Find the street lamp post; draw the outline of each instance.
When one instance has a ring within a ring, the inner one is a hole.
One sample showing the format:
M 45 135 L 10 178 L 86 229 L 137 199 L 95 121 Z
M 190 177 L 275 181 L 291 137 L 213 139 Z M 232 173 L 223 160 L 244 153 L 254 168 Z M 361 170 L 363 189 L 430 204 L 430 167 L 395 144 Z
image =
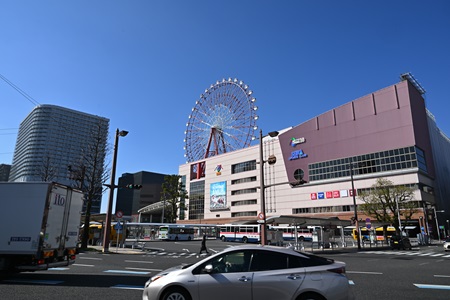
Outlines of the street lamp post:
M 113 157 L 112 168 L 111 173 L 110 184 L 108 187 L 110 188 L 109 195 L 108 205 L 105 223 L 103 241 L 103 252 L 108 254 L 109 250 L 110 236 L 111 229 L 112 207 L 114 191 L 117 186 L 115 184 L 115 177 L 117 157 L 119 138 L 119 136 L 124 137 L 129 133 L 127 131 L 116 129 L 115 140 L 114 144 Z
M 260 128 L 259 139 L 259 149 L 260 171 L 260 202 L 261 202 L 260 206 L 262 216 L 261 221 L 262 221 L 261 236 L 261 244 L 266 246 L 267 242 L 267 236 L 266 219 L 265 196 L 265 191 L 266 185 L 265 187 L 264 168 L 264 164 L 265 162 L 263 156 L 263 140 L 262 131 Z M 276 131 L 273 132 L 270 132 L 268 135 L 271 137 L 276 137 L 279 133 Z
M 351 184 L 352 192 L 354 211 L 354 218 L 356 227 L 358 234 L 357 244 L 358 250 L 361 250 L 361 241 L 359 225 L 358 217 L 357 213 L 356 196 L 356 192 L 354 188 L 353 169 L 353 161 L 351 157 L 350 160 L 350 166 Z
M 398 203 L 398 199 L 396 197 L 395 200 L 396 204 L 397 216 L 399 225 L 400 235 L 404 234 L 402 233 L 403 231 L 401 223 L 400 212 Z
M 450 236 L 450 229 L 449 220 L 446 220 L 447 226 L 447 236 Z
M 434 210 L 434 215 L 436 224 L 436 228 L 438 236 L 438 240 L 440 244 L 441 240 L 440 232 L 439 225 L 439 224 L 437 216 L 437 212 L 438 212 L 442 213 L 446 211 L 442 210 L 437 211 L 435 206 L 434 208 L 433 206 Z

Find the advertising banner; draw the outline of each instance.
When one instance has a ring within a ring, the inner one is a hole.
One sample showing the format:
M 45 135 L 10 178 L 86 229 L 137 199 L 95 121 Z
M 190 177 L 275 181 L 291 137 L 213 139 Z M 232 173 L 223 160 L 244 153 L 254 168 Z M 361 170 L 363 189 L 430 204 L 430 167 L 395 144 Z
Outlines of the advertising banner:
M 227 207 L 226 198 L 226 183 L 225 181 L 223 182 L 218 182 L 210 184 L 210 208 L 211 210 L 224 209 Z

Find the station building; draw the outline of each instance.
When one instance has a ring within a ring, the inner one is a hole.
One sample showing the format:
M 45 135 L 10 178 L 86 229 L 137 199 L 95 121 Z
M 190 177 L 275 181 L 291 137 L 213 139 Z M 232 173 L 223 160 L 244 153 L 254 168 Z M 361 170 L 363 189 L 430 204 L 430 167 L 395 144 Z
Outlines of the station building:
M 294 127 L 267 134 L 258 145 L 184 164 L 178 167 L 188 193 L 186 218 L 182 222 L 222 224 L 257 220 L 262 212 L 267 217 L 282 215 L 321 218 L 333 217 L 349 221 L 354 214 L 354 203 L 363 204 L 357 195 L 372 186 L 378 178 L 388 179 L 396 185 L 406 185 L 415 189 L 414 199 L 417 203 L 418 213 L 413 216 L 413 224 L 431 234 L 436 231 L 436 224 L 443 225 L 448 217 L 443 213 L 436 214 L 436 210 L 450 212 L 449 170 L 450 166 L 450 139 L 437 127 L 434 117 L 427 109 L 423 95 L 425 91 L 410 74 L 404 74 L 398 83 L 339 106 Z M 368 217 L 359 213 L 358 217 L 364 220 Z M 262 206 L 262 196 L 266 200 Z

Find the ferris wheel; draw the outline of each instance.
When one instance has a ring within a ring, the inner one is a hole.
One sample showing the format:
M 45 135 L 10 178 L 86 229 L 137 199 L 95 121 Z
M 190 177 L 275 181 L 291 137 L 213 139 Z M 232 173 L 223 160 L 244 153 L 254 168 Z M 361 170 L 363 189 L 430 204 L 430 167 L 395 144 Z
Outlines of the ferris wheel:
M 200 97 L 196 102 L 189 117 L 186 127 L 184 143 L 185 155 L 187 162 L 191 162 L 243 148 L 250 146 L 253 136 L 254 131 L 257 129 L 256 122 L 258 118 L 256 114 L 257 108 L 255 104 L 256 99 L 252 95 L 253 93 L 245 83 L 237 79 L 228 78 L 211 85 Z

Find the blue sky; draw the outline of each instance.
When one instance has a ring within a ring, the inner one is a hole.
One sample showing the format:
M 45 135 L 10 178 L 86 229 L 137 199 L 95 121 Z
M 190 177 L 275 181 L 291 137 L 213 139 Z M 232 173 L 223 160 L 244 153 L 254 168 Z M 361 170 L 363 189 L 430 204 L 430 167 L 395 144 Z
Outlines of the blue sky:
M 33 1 L 1 0 L 0 8 L 0 73 L 41 104 L 53 104 L 109 118 L 111 143 L 116 128 L 128 130 L 130 135 L 120 139 L 117 173 L 146 171 L 175 174 L 184 162 L 183 138 L 188 116 L 202 92 L 218 80 L 229 77 L 243 80 L 253 91 L 257 101 L 259 119 L 258 126 L 267 132 L 297 125 L 317 115 L 355 99 L 398 82 L 400 73 L 411 72 L 426 90 L 426 105 L 436 117 L 438 126 L 450 136 L 449 99 L 450 69 L 450 1 L 343 1 L 255 1 L 224 1 L 202 0 L 156 1 L 146 0 L 124 1 Z M 0 163 L 11 163 L 18 127 L 34 105 L 4 81 L 0 79 Z

